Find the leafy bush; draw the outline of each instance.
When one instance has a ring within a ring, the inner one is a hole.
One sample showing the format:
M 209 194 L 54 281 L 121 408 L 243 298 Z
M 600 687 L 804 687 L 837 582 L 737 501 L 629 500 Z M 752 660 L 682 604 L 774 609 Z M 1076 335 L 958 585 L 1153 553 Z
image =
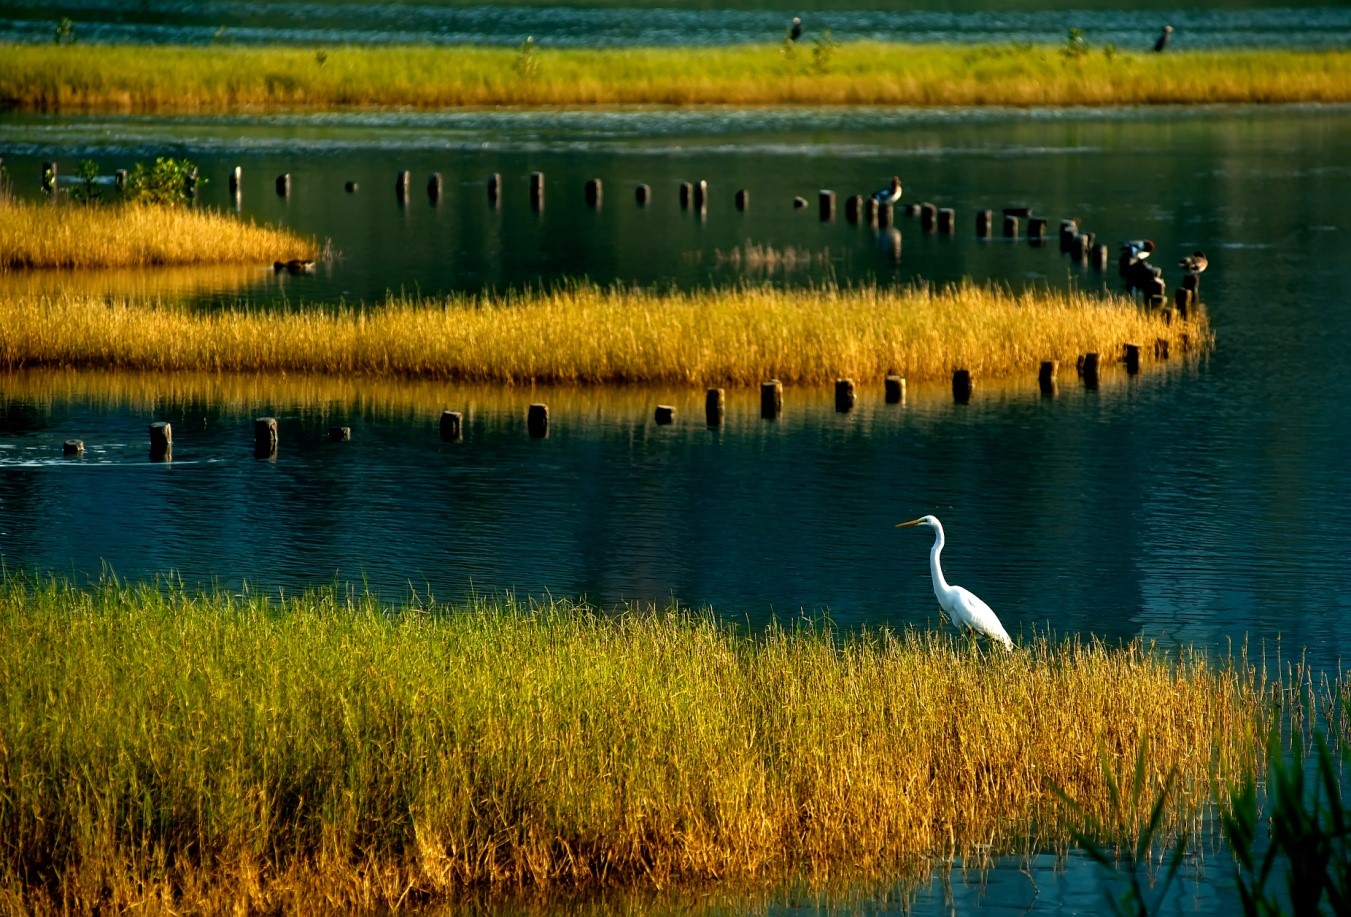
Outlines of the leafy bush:
M 153 165 L 148 166 L 144 163 L 137 163 L 130 172 L 126 183 L 125 196 L 126 200 L 171 205 L 186 205 L 192 201 L 199 178 L 198 167 L 189 160 L 166 157 L 157 157 Z

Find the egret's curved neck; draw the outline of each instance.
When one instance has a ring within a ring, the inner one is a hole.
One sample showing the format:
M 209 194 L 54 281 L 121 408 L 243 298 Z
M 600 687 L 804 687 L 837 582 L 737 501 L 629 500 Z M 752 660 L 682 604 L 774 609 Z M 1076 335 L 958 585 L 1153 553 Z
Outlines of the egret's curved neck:
M 936 593 L 946 593 L 950 588 L 944 577 L 940 564 L 940 554 L 945 544 L 945 536 L 941 526 L 934 526 L 934 540 L 930 554 L 931 575 L 934 588 Z

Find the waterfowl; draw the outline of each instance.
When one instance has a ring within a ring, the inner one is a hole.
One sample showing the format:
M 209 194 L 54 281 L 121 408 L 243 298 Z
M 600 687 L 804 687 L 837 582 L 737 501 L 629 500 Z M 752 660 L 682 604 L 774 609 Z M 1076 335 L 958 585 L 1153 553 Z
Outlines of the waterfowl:
M 287 261 L 274 261 L 274 272 L 279 273 L 283 271 L 293 274 L 312 273 L 315 267 L 315 261 L 311 260 L 296 259 L 292 259 Z
M 881 189 L 873 194 L 872 198 L 880 203 L 893 205 L 899 201 L 902 195 L 902 189 L 899 177 L 893 175 L 889 187 Z
M 802 26 L 800 17 L 793 17 L 788 35 L 789 39 L 794 42 L 798 41 L 802 34 Z
M 1169 25 L 1164 25 L 1160 35 L 1156 41 L 1153 49 L 1156 53 L 1164 51 L 1169 41 L 1173 28 Z
M 1123 257 L 1130 265 L 1146 260 L 1155 249 L 1155 244 L 1149 240 L 1130 240 L 1121 243 L 1120 250 Z
M 989 638 L 1009 650 L 1013 649 L 1013 642 L 995 613 L 985 602 L 964 587 L 951 585 L 946 581 L 940 565 L 940 555 L 945 543 L 943 527 L 938 519 L 930 514 L 917 519 L 898 524 L 897 527 L 923 526 L 933 530 L 934 539 L 930 552 L 930 566 L 933 589 L 940 606 L 947 614 L 953 625 L 964 632 Z
M 1198 274 L 1205 271 L 1208 266 L 1208 258 L 1204 253 L 1198 250 L 1189 255 L 1184 257 L 1179 261 L 1179 265 L 1185 269 L 1188 274 Z

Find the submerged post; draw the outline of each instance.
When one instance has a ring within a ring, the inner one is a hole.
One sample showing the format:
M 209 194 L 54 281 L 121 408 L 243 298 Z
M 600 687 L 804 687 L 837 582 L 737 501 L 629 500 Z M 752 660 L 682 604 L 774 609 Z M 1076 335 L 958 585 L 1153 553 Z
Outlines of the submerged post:
M 427 192 L 429 200 L 433 203 L 439 203 L 441 199 L 443 190 L 443 179 L 441 173 L 437 172 L 432 172 L 429 177 L 427 187 Z
M 486 189 L 489 203 L 495 205 L 499 202 L 502 184 L 501 173 L 491 173 L 487 181 Z
M 959 369 L 953 371 L 952 382 L 952 389 L 954 402 L 961 404 L 969 403 L 973 392 L 973 382 L 972 373 L 966 369 Z
M 705 180 L 700 180 L 693 185 L 693 206 L 695 210 L 702 211 L 706 209 L 708 198 L 708 182 Z
M 749 205 L 749 191 L 743 188 L 736 191 L 734 197 L 734 201 L 736 209 L 743 212 L 747 210 Z
M 290 173 L 283 173 L 278 175 L 275 181 L 275 187 L 277 195 L 288 199 L 291 192 L 291 177 Z
M 649 185 L 644 183 L 639 183 L 635 189 L 635 201 L 640 206 L 645 206 L 650 202 L 651 196 L 651 189 Z
M 864 199 L 862 195 L 854 195 L 845 199 L 844 212 L 846 221 L 852 224 L 857 223 L 861 217 Z
M 985 209 L 976 211 L 976 235 L 980 238 L 988 238 L 992 236 L 993 230 L 993 212 L 989 209 Z
M 172 447 L 172 432 L 171 425 L 167 422 L 155 422 L 149 425 L 150 449 L 150 457 L 152 461 L 166 461 L 171 459 Z
M 396 174 L 395 189 L 396 199 L 401 203 L 405 203 L 408 198 L 411 181 L 411 171 L 405 170 Z
M 68 439 L 63 444 L 63 454 L 67 456 L 76 456 L 83 455 L 85 449 L 83 441 L 78 439 Z
M 232 170 L 229 176 L 228 183 L 229 192 L 233 195 L 239 193 L 242 185 L 242 167 L 237 165 Z
M 691 205 L 693 194 L 693 184 L 688 181 L 682 181 L 679 188 L 679 201 L 681 209 L 688 209 Z
M 1019 217 L 1009 214 L 1005 214 L 1003 220 L 1003 234 L 1005 238 L 1013 239 L 1018 237 L 1019 233 Z
M 1099 354 L 1095 352 L 1090 352 L 1082 355 L 1080 359 L 1080 371 L 1086 388 L 1097 388 L 1099 380 Z
M 261 417 L 254 420 L 254 435 L 255 455 L 259 457 L 266 457 L 276 454 L 278 446 L 278 424 L 275 417 Z
M 782 384 L 777 378 L 761 384 L 761 418 L 768 420 L 778 419 L 782 411 L 782 405 L 783 393 Z
M 536 171 L 530 174 L 530 199 L 532 209 L 539 210 L 543 209 L 544 203 L 545 181 L 544 172 Z
M 1140 345 L 1135 343 L 1125 343 L 1123 346 L 1125 367 L 1128 374 L 1138 374 L 1140 370 Z
M 894 374 L 886 376 L 884 381 L 885 403 L 890 404 L 898 404 L 904 402 L 906 390 L 906 378 Z
M 449 410 L 443 410 L 439 423 L 439 430 L 440 438 L 444 441 L 451 442 L 460 440 L 462 436 L 462 413 Z
M 527 418 L 528 431 L 531 438 L 547 438 L 549 425 L 549 414 L 548 405 L 541 403 L 536 403 L 529 406 Z
M 351 440 L 351 430 L 350 426 L 340 425 L 335 425 L 329 427 L 329 437 L 331 442 L 347 442 Z
M 952 208 L 940 208 L 937 213 L 938 221 L 938 229 L 941 234 L 953 234 L 955 227 L 955 210 Z
M 598 210 L 602 206 L 603 186 L 602 179 L 594 178 L 586 181 L 584 194 L 587 205 Z
M 835 383 L 835 407 L 837 412 L 846 413 L 854 408 L 856 401 L 855 384 L 853 380 L 845 378 L 838 378 Z
M 1040 391 L 1044 395 L 1055 395 L 1057 385 L 1056 378 L 1058 367 L 1058 361 L 1050 360 L 1041 362 L 1038 377 Z
M 675 409 L 673 405 L 656 405 L 654 418 L 657 425 L 670 425 L 674 421 Z
M 819 217 L 822 222 L 829 222 L 834 220 L 836 208 L 836 193 L 832 190 L 822 189 L 818 191 L 818 199 Z
M 920 203 L 920 213 L 921 229 L 925 231 L 932 231 L 936 225 L 938 208 L 933 204 L 928 202 Z
M 725 410 L 724 403 L 725 391 L 721 388 L 709 388 L 706 393 L 705 410 L 707 425 L 711 427 L 721 426 Z
M 1040 245 L 1045 242 L 1048 226 L 1048 220 L 1043 217 L 1030 217 L 1028 220 L 1028 239 L 1031 244 Z

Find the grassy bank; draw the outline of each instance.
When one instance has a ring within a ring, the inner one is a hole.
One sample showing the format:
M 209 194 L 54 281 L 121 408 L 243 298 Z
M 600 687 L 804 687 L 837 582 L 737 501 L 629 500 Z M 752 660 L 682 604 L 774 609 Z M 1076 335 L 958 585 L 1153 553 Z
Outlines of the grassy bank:
M 1176 659 L 1145 649 L 1028 637 L 1016 653 L 987 655 L 944 633 L 833 635 L 818 628 L 742 636 L 706 617 L 632 609 L 619 618 L 561 602 L 528 609 L 511 601 L 390 609 L 372 599 L 328 592 L 281 600 L 196 594 L 167 585 L 74 587 L 7 577 L 0 590 L 0 909 L 119 910 L 137 905 L 278 910 L 391 906 L 479 890 L 631 883 L 660 887 L 682 880 L 758 881 L 906 873 L 949 858 L 1060 848 L 1066 843 L 1053 784 L 1106 819 L 1110 808 L 1102 763 L 1124 780 L 1143 744 L 1150 787 L 1178 772 L 1169 825 L 1185 827 L 1216 790 L 1258 766 L 1265 711 L 1282 693 L 1241 660 L 1217 665 L 1189 653 Z
M 1076 54 L 1044 46 L 924 46 L 860 42 L 786 51 L 777 45 L 706 48 L 580 50 L 573 49 L 444 47 L 295 48 L 11 45 L 2 48 L 6 64 L 0 71 L 0 104 L 29 110 L 236 111 L 240 109 L 315 108 L 380 105 L 431 108 L 508 105 L 535 106 L 626 104 L 1012 106 L 1119 105 L 1351 101 L 1351 53 L 1340 51 L 1236 51 L 1157 54 L 1092 50 Z
M 273 261 L 315 257 L 316 245 L 278 228 L 258 226 L 215 211 L 185 207 L 143 204 L 85 206 L 65 201 L 31 202 L 0 196 L 0 271 L 30 268 L 99 268 L 221 263 L 252 263 L 272 265 Z
M 1014 293 L 994 287 L 786 290 L 761 288 L 689 293 L 579 287 L 503 297 L 457 297 L 446 300 L 393 299 L 375 308 L 313 307 L 282 313 L 240 308 L 204 313 L 173 305 L 72 296 L 17 296 L 0 301 L 0 369 L 52 366 L 160 371 L 301 372 L 515 383 L 755 384 L 775 376 L 786 383 L 822 384 L 843 376 L 869 380 L 895 371 L 918 381 L 948 378 L 954 368 L 969 368 L 977 377 L 1035 373 L 1041 360 L 1058 359 L 1071 368 L 1078 353 L 1100 352 L 1105 363 L 1120 357 L 1123 342 L 1143 343 L 1147 359 L 1156 338 L 1167 338 L 1179 354 L 1186 334 L 1193 346 L 1209 339 L 1205 319 L 1170 324 L 1126 297 L 1047 292 Z

